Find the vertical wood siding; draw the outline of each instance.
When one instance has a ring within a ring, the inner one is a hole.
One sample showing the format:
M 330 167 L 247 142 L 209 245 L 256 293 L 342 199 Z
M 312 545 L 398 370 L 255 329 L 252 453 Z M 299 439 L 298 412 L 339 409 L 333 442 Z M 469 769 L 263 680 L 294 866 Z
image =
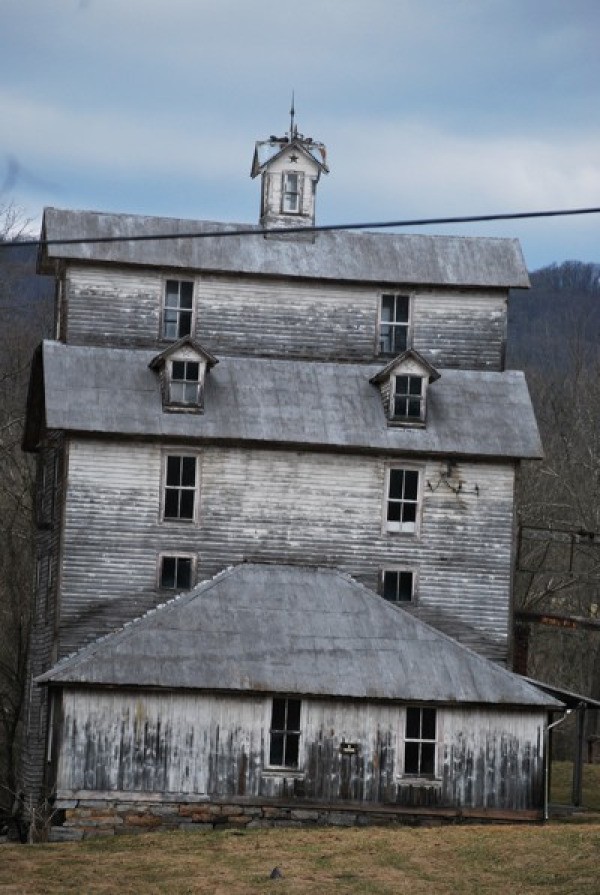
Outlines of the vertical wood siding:
M 28 792 L 38 795 L 43 785 L 44 761 L 46 746 L 48 695 L 47 688 L 41 688 L 33 684 L 33 678 L 47 670 L 56 658 L 55 647 L 55 637 L 59 622 L 58 615 L 58 595 L 60 584 L 60 555 L 61 527 L 66 461 L 64 451 L 64 435 L 53 432 L 46 440 L 37 457 L 35 521 L 36 527 L 36 566 L 32 584 L 34 591 L 32 621 L 32 631 L 28 661 L 27 721 L 28 733 L 24 752 L 23 781 Z
M 326 802 L 353 800 L 375 803 L 415 804 L 415 798 L 439 806 L 492 808 L 510 810 L 535 808 L 541 804 L 543 711 L 438 708 L 436 773 L 434 781 L 403 777 L 405 713 L 404 706 L 302 699 L 299 765 L 297 771 L 271 770 L 268 765 L 271 697 L 190 694 L 113 692 L 66 690 L 63 695 L 58 791 L 62 798 L 80 790 L 127 793 L 195 794 L 212 796 L 295 797 Z M 346 757 L 339 752 L 342 741 L 358 745 L 356 755 Z
M 431 460 L 418 464 L 424 479 L 420 535 L 384 533 L 383 528 L 386 458 L 213 446 L 199 450 L 199 523 L 160 520 L 163 449 L 157 444 L 72 439 L 70 446 L 70 473 L 66 507 L 60 645 L 61 656 L 136 616 L 173 595 L 157 591 L 156 574 L 158 553 L 191 554 L 197 558 L 197 580 L 205 580 L 230 565 L 246 559 L 337 566 L 376 591 L 382 567 L 400 565 L 418 572 L 418 606 L 444 612 L 473 628 L 473 646 L 496 660 L 506 658 L 512 525 L 513 467 L 510 463 L 472 462 L 455 465 L 448 480 L 446 463 Z
M 380 294 L 390 286 L 296 282 L 286 279 L 200 274 L 189 274 L 195 281 L 195 337 L 214 354 L 243 354 L 331 360 L 368 361 L 374 359 L 378 341 L 377 326 Z M 65 301 L 68 341 L 78 344 L 152 347 L 162 345 L 160 329 L 165 271 L 113 269 L 72 265 L 67 272 Z M 498 370 L 502 367 L 506 314 L 506 294 L 499 290 L 462 291 L 458 289 L 409 290 L 412 296 L 413 346 L 436 366 Z

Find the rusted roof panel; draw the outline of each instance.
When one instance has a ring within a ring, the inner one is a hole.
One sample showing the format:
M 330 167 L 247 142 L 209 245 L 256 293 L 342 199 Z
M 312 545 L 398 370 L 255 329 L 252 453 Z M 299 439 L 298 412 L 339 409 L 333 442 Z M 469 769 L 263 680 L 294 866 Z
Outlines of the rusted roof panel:
M 37 680 L 41 682 L 262 692 L 280 692 L 351 698 L 543 707 L 560 707 L 560 702 L 386 601 L 345 574 L 332 570 L 283 565 L 242 564 L 226 571 L 184 595 L 65 659 Z
M 65 345 L 48 340 L 43 349 L 46 425 L 51 429 L 110 434 L 307 446 L 314 448 L 537 459 L 543 452 L 525 379 L 521 372 L 442 370 L 440 379 L 429 387 L 426 428 L 388 426 L 378 387 L 369 381 L 380 369 L 380 364 L 342 364 L 247 357 L 222 357 L 206 378 L 203 414 L 167 413 L 163 408 L 158 375 L 147 367 L 155 356 L 155 351 Z
M 529 279 L 518 241 L 514 239 L 416 235 L 338 231 L 319 232 L 314 242 L 290 239 L 266 239 L 257 226 L 47 208 L 44 213 L 43 232 L 46 240 L 109 237 L 123 237 L 123 242 L 45 246 L 41 254 L 40 272 L 53 272 L 53 261 L 61 259 L 153 266 L 164 268 L 233 273 L 400 285 L 440 285 L 496 288 L 529 287 Z M 214 238 L 186 238 L 157 241 L 131 242 L 126 237 L 159 234 L 186 234 L 191 233 L 214 234 Z M 240 229 L 256 231 L 256 235 L 221 237 L 225 233 Z

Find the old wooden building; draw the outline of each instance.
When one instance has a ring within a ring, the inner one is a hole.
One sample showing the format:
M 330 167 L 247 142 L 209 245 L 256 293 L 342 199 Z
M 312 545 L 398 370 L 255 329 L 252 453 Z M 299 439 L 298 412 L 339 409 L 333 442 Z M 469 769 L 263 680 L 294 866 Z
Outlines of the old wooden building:
M 24 447 L 38 453 L 38 553 L 28 721 L 27 792 L 51 794 L 66 820 L 54 836 L 76 836 L 137 825 L 359 821 L 424 813 L 533 816 L 541 807 L 545 723 L 556 701 L 505 669 L 509 650 L 515 473 L 521 460 L 540 456 L 539 436 L 523 375 L 504 369 L 507 290 L 529 284 L 519 247 L 514 240 L 313 231 L 317 183 L 327 169 L 325 147 L 291 129 L 284 137 L 257 143 L 251 175 L 261 177 L 261 225 L 239 228 L 228 224 L 46 209 L 38 269 L 56 277 L 56 338 L 41 345 L 33 360 Z

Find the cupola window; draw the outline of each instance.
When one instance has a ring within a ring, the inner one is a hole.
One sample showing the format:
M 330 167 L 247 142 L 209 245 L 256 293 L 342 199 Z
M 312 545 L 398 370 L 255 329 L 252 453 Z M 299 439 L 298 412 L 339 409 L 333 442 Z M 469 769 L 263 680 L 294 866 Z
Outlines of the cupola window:
M 283 177 L 282 202 L 282 211 L 285 213 L 299 213 L 301 209 L 300 206 L 300 174 L 296 172 L 284 172 Z

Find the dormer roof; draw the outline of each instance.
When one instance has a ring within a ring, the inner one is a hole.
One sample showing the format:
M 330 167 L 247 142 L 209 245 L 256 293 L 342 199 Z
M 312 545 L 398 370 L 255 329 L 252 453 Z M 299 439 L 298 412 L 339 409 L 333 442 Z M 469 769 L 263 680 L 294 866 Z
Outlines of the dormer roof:
M 400 369 L 411 361 L 422 369 L 423 375 L 428 377 L 428 381 L 431 383 L 439 379 L 441 375 L 420 353 L 413 349 L 408 349 L 394 358 L 374 376 L 369 380 L 372 384 L 379 385 Z
M 251 173 L 251 177 L 254 178 L 263 172 L 270 165 L 290 150 L 296 150 L 308 160 L 316 165 L 320 172 L 330 173 L 326 163 L 326 149 L 324 144 L 317 142 L 298 134 L 292 140 L 287 136 L 279 138 L 272 136 L 267 141 L 256 141 Z
M 191 348 L 206 364 L 207 370 L 213 367 L 218 363 L 218 359 L 209 352 L 198 342 L 188 335 L 169 345 L 164 351 L 153 357 L 149 364 L 150 369 L 156 370 L 161 369 L 164 365 L 168 358 L 185 348 Z

